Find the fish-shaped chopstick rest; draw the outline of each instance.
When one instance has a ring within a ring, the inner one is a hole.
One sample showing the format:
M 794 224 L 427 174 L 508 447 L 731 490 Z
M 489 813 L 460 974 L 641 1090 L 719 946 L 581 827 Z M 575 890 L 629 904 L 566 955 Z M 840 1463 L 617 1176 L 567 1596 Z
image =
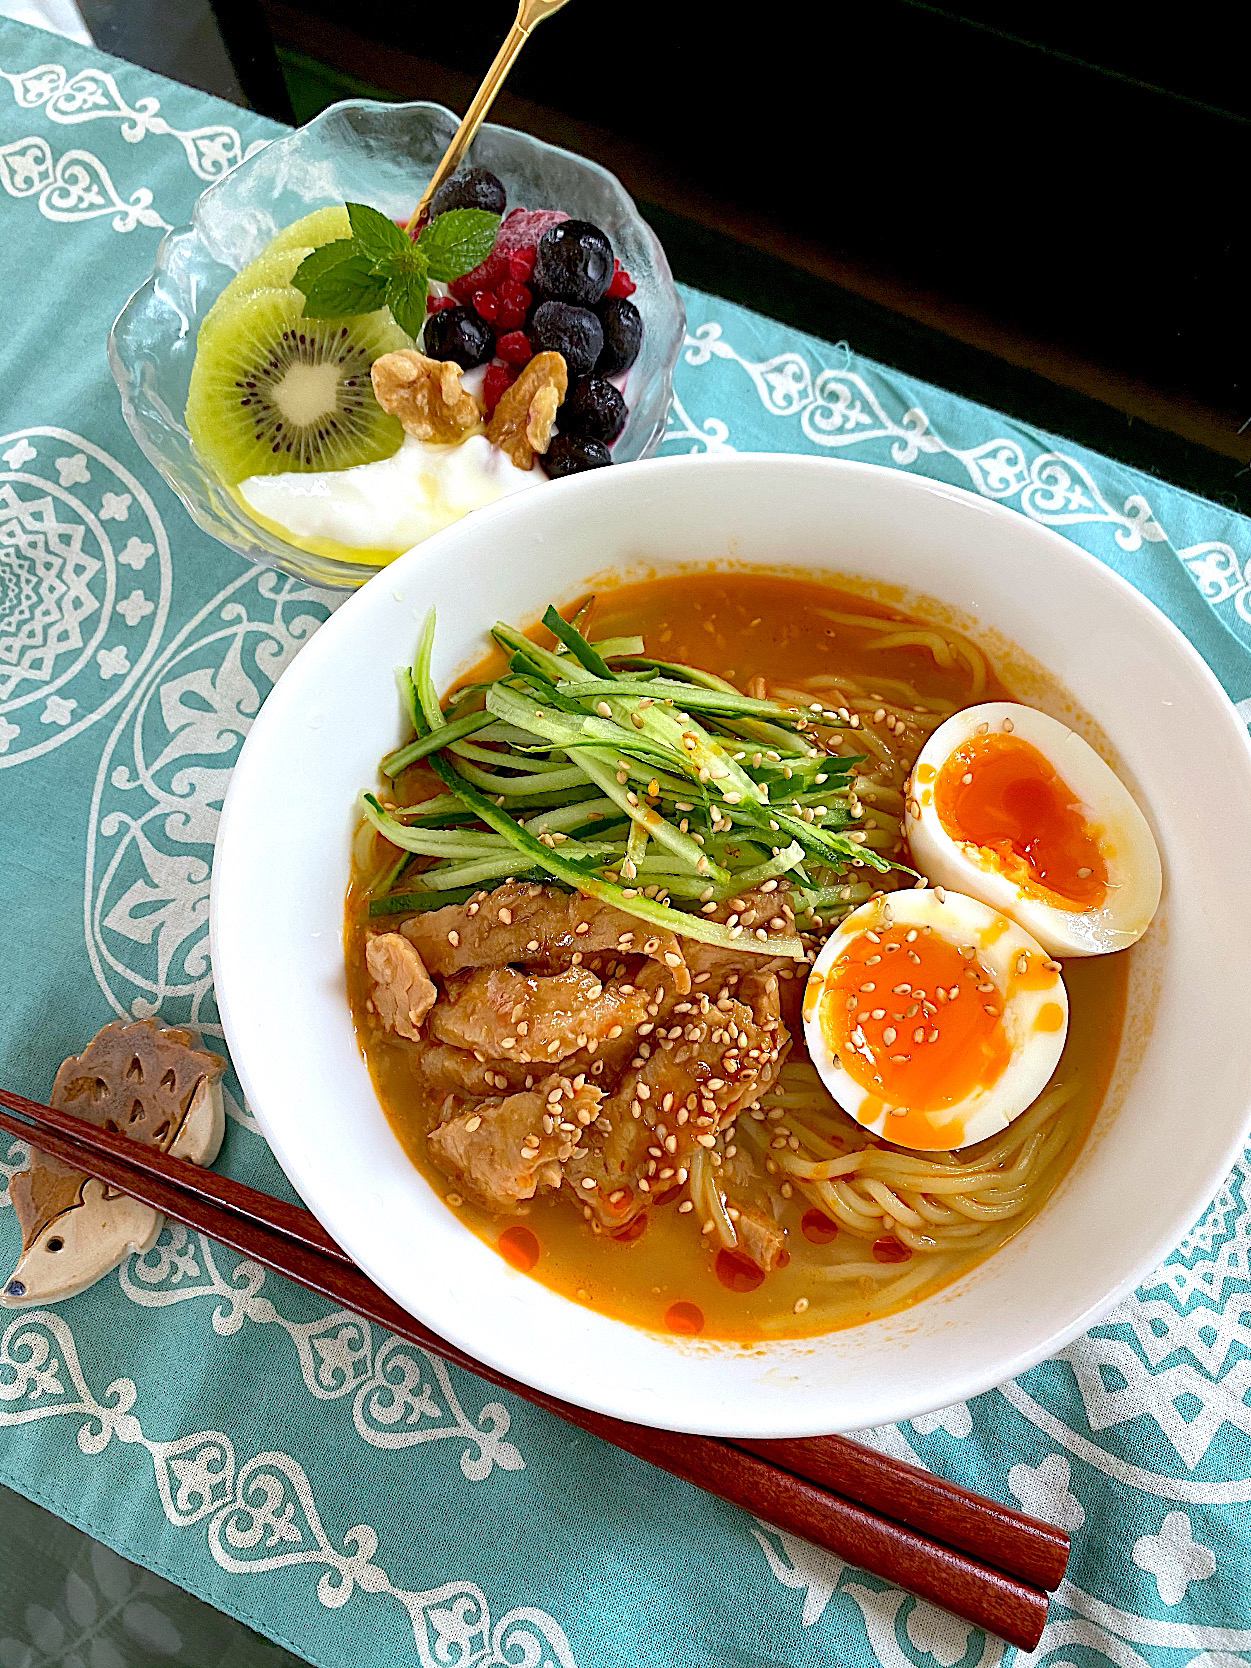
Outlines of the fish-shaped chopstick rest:
M 116 1022 L 104 1027 L 81 1054 L 65 1060 L 56 1076 L 49 1104 L 95 1126 L 121 1132 L 140 1142 L 201 1164 L 213 1163 L 225 1134 L 221 1081 L 226 1064 L 219 1056 L 199 1049 L 190 1031 L 160 1028 L 152 1019 L 131 1024 Z M 150 1250 L 164 1226 L 163 1214 L 33 1148 L 30 1168 L 15 1175 L 9 1188 L 22 1236 L 20 1259 L 0 1292 L 0 1305 L 15 1307 L 49 1304 L 75 1296 L 121 1263 L 128 1254 Z

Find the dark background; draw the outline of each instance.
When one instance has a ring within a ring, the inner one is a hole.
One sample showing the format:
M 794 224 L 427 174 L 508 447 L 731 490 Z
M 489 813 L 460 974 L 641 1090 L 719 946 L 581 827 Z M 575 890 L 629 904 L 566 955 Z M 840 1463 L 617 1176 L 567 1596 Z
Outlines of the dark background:
M 694 0 L 638 8 L 574 0 L 528 44 L 495 108 L 496 118 L 594 157 L 618 173 L 662 236 L 677 276 L 1094 446 L 1244 510 L 1251 510 L 1251 245 L 1246 208 L 1251 169 L 1251 78 L 1234 8 L 1051 4 L 1044 14 L 1016 3 L 943 5 L 887 0 L 862 9 L 801 1 L 751 10 Z M 337 98 L 359 94 L 466 105 L 515 12 L 515 0 L 437 6 L 358 0 L 187 0 L 177 8 L 191 44 L 177 73 L 279 116 L 304 120 Z M 143 62 L 144 43 L 107 38 L 143 11 L 143 0 L 95 0 L 82 6 L 99 45 Z M 222 63 L 196 62 L 196 14 L 217 25 L 233 90 L 222 83 Z

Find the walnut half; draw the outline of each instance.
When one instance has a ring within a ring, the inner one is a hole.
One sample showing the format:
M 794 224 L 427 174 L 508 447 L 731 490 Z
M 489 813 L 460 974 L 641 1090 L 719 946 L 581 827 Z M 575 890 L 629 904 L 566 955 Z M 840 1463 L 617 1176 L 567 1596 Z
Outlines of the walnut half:
M 423 440 L 456 445 L 482 423 L 482 412 L 474 399 L 461 385 L 461 367 L 453 361 L 434 360 L 412 349 L 385 353 L 372 364 L 371 377 L 376 398 L 383 410 L 399 418 L 406 433 Z
M 499 400 L 487 429 L 487 438 L 503 450 L 518 469 L 530 470 L 536 455 L 547 451 L 557 410 L 567 391 L 568 379 L 566 364 L 562 354 L 542 351 L 531 359 Z

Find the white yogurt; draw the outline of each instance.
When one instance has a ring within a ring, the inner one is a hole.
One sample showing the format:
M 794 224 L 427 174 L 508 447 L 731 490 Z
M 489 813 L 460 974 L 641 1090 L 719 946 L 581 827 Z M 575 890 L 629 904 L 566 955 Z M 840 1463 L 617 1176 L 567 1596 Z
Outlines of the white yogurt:
M 435 444 L 407 436 L 391 458 L 338 471 L 260 475 L 243 480 L 237 489 L 252 511 L 287 530 L 297 541 L 326 540 L 354 549 L 403 552 L 472 511 L 547 480 L 538 463 L 529 471 L 518 470 L 505 453 L 479 433 L 456 445 Z

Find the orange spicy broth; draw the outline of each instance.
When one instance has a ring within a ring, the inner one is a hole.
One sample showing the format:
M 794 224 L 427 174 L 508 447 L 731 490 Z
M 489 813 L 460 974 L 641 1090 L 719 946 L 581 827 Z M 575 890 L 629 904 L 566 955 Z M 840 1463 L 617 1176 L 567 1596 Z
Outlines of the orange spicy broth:
M 650 1330 L 746 1343 L 830 1330 L 819 1299 L 831 1289 L 812 1278 L 834 1240 L 850 1238 L 796 1188 L 780 1219 L 787 1236 L 783 1265 L 763 1279 L 754 1266 L 700 1233 L 699 1214 L 679 1216 L 672 1205 L 655 1208 L 618 1238 L 593 1232 L 574 1204 L 561 1195 L 540 1195 L 515 1217 L 495 1217 L 466 1202 L 455 1207 L 462 1221 L 514 1266 L 569 1298 Z M 830 624 L 818 610 L 864 616 L 886 614 L 878 604 L 832 586 L 766 575 L 689 574 L 612 588 L 596 596 L 589 629 L 596 638 L 640 634 L 647 654 L 712 670 L 743 688 L 753 676 L 791 686 L 834 671 L 864 678 L 902 679 L 925 695 L 967 705 L 967 673 L 959 666 L 941 669 L 923 646 L 870 650 L 877 630 Z M 1062 1067 L 1081 1076 L 1083 1089 L 1058 1116 L 1073 1124 L 1067 1147 L 1040 1182 L 1031 1209 L 1004 1226 L 1005 1240 L 1034 1215 L 1078 1153 L 1110 1082 L 1125 1013 L 1129 953 L 1069 960 L 1064 967 L 1072 1014 Z M 427 1159 L 425 1141 L 430 1112 L 418 1087 L 411 1046 L 376 1026 L 366 1008 L 364 874 L 354 865 L 344 924 L 348 992 L 360 1045 L 384 1111 L 407 1154 L 443 1198 L 455 1185 Z M 943 1255 L 941 1275 L 893 1305 L 864 1281 L 849 1305 L 843 1288 L 839 1327 L 878 1317 L 928 1296 L 992 1253 L 994 1245 L 953 1260 Z M 874 1243 L 860 1242 L 863 1258 L 888 1263 L 914 1256 L 888 1235 Z M 396 788 L 406 803 L 438 789 L 434 779 L 417 767 Z M 792 1035 L 792 1061 L 806 1058 L 797 1004 L 784 1014 Z M 505 663 L 495 650 L 460 682 L 498 676 Z M 991 668 L 981 700 L 1012 699 Z M 795 1302 L 811 1297 L 811 1307 L 797 1314 Z

